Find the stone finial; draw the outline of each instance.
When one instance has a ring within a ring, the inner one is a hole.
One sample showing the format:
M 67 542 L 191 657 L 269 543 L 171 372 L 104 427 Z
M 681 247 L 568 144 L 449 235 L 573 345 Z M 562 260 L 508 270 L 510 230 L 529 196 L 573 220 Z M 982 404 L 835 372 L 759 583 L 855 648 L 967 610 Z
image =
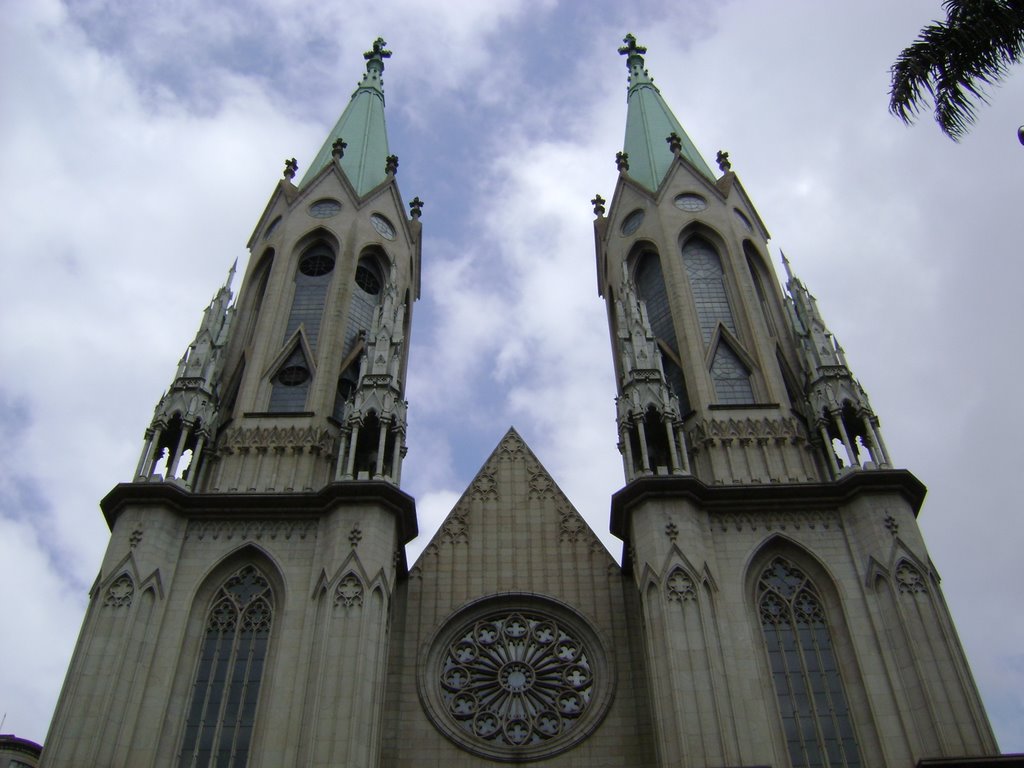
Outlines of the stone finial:
M 410 211 L 412 218 L 418 220 L 421 216 L 424 203 L 417 195 L 413 200 L 409 202 Z
M 298 164 L 295 158 L 286 159 L 283 175 L 285 179 L 292 181 L 296 175 L 298 168 Z
M 635 36 L 629 33 L 623 38 L 624 45 L 618 49 L 619 54 L 629 57 L 636 55 L 644 55 L 647 51 L 646 47 L 638 45 L 637 44 Z
M 722 150 L 718 150 L 716 157 L 716 161 L 722 173 L 728 173 L 731 169 L 731 163 L 729 160 L 729 152 Z
M 344 152 L 348 145 L 340 136 L 339 138 L 334 141 L 332 145 L 332 156 L 335 160 L 339 160 L 343 158 Z
M 391 175 L 396 175 L 399 163 L 397 155 L 390 155 L 386 157 L 385 172 Z
M 379 37 L 373 42 L 371 51 L 364 52 L 364 59 L 368 61 L 376 59 L 377 61 L 392 57 L 392 52 L 385 49 L 387 44 L 382 37 Z
M 682 141 L 679 135 L 673 131 L 666 139 L 671 152 L 675 155 L 679 155 L 682 149 Z
M 616 152 L 616 165 L 619 172 L 629 171 L 629 154 L 623 151 Z
M 591 201 L 594 207 L 594 212 L 596 217 L 602 217 L 606 211 L 604 203 L 607 201 L 598 193 Z

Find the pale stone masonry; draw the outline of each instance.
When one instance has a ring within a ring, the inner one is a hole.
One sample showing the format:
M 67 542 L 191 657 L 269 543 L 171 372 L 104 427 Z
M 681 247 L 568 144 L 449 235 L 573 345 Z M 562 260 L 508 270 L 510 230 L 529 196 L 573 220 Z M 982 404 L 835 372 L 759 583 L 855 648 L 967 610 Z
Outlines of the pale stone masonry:
M 406 445 L 405 387 L 413 304 L 420 294 L 421 199 L 403 204 L 384 125 L 383 70 L 390 53 L 380 38 L 366 54 L 366 75 L 300 183 L 291 158 L 249 240 L 250 259 L 236 300 L 229 279 L 212 300 L 147 429 L 135 477 L 115 487 L 100 504 L 112 532 L 40 763 L 44 766 L 452 768 L 510 763 L 567 768 L 630 768 L 1011 766 L 1024 760 L 999 754 L 916 521 L 926 490 L 909 471 L 894 468 L 870 403 L 808 289 L 789 268 L 783 289 L 768 258 L 768 232 L 723 151 L 714 174 L 655 88 L 636 40 L 627 35 L 622 49 L 629 73 L 627 128 L 613 199 L 593 198 L 598 291 L 607 303 L 624 485 L 611 499 L 610 529 L 625 545 L 617 563 L 514 428 L 506 433 L 414 565 L 407 567 L 404 546 L 418 534 L 414 500 L 400 489 Z

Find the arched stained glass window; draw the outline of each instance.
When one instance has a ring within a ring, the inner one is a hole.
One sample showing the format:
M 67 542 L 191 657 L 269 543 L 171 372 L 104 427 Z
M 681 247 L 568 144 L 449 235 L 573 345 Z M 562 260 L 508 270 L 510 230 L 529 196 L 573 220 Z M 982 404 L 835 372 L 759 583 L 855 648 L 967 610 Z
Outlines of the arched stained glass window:
M 823 602 L 815 587 L 805 574 L 786 559 L 778 556 L 761 573 L 757 589 L 758 612 L 791 763 L 794 768 L 859 768 L 862 764 L 842 681 L 837 664 Z
M 715 329 L 720 321 L 731 333 L 736 334 L 736 327 L 726 291 L 722 266 L 718 254 L 712 246 L 702 238 L 694 237 L 687 241 L 682 249 L 682 256 L 689 280 L 703 337 L 706 344 L 710 342 Z
M 342 359 L 346 361 L 356 348 L 361 334 L 369 334 L 377 308 L 383 299 L 386 283 L 377 259 L 370 255 L 363 255 L 357 264 L 351 300 L 345 330 L 342 354 Z M 339 380 L 333 411 L 334 418 L 341 420 L 343 415 L 345 402 L 358 382 L 359 360 L 351 361 Z
M 360 332 L 369 332 L 372 324 L 375 310 L 382 298 L 384 279 L 375 258 L 363 256 L 357 264 L 354 287 L 346 326 L 342 358 L 347 357 L 355 347 Z
M 285 340 L 289 339 L 301 323 L 304 327 L 311 349 L 315 351 L 318 339 L 322 316 L 327 294 L 335 264 L 334 252 L 324 243 L 318 242 L 307 249 L 302 255 L 298 263 L 295 278 L 295 292 L 285 332 Z
M 273 614 L 273 595 L 268 581 L 256 566 L 248 565 L 235 572 L 218 590 L 206 618 L 204 636 L 187 714 L 186 725 L 179 760 L 179 768 L 207 768 L 211 766 L 230 768 L 245 768 L 250 749 L 259 690 L 268 647 Z
M 715 386 L 717 401 L 722 404 L 753 404 L 754 400 L 749 371 L 742 361 L 725 340 L 718 344 L 711 366 L 711 375 Z
M 643 300 L 646 307 L 651 329 L 657 338 L 671 350 L 675 357 L 679 358 L 679 349 L 674 328 L 671 310 L 658 255 L 651 250 L 642 254 L 637 264 L 634 274 L 634 280 L 639 298 Z M 662 357 L 663 367 L 669 386 L 679 399 L 681 411 L 687 413 L 690 407 L 682 370 L 675 359 L 663 352 Z

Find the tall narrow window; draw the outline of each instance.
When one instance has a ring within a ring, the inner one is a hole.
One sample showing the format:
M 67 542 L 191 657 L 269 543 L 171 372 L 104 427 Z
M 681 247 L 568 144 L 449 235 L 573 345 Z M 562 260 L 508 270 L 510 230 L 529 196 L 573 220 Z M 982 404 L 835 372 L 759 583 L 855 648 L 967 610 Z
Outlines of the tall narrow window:
M 717 252 L 708 242 L 701 238 L 695 237 L 687 241 L 682 249 L 682 256 L 689 280 L 703 337 L 706 344 L 710 342 L 715 329 L 720 321 L 731 333 L 736 334 L 736 329 L 726 290 L 722 265 Z
M 355 281 L 345 334 L 342 358 L 347 357 L 354 348 L 360 333 L 368 333 L 373 322 L 374 311 L 381 300 L 384 286 L 384 281 L 375 259 L 365 256 L 359 259 L 356 270 Z
M 744 247 L 749 269 L 763 317 L 769 334 L 773 336 L 777 335 L 776 329 L 769 302 L 761 275 L 760 257 L 748 242 L 744 242 Z
M 823 602 L 813 584 L 804 573 L 786 559 L 779 557 L 774 559 L 762 573 L 758 583 L 758 611 L 792 768 L 858 768 L 862 765 L 841 676 L 837 665 Z
M 304 252 L 299 261 L 295 279 L 295 292 L 285 334 L 286 341 L 302 324 L 311 349 L 315 351 L 328 289 L 335 264 L 335 257 L 330 248 L 324 243 L 315 243 Z
M 382 299 L 385 286 L 385 281 L 376 258 L 364 254 L 357 264 L 351 301 L 345 331 L 342 354 L 342 359 L 347 360 L 356 348 L 361 334 L 365 335 L 369 333 L 374 319 L 375 312 Z M 359 358 L 351 361 L 339 379 L 333 411 L 334 418 L 341 420 L 344 414 L 344 404 L 358 384 Z
M 206 618 L 204 636 L 189 705 L 183 742 L 179 758 L 179 768 L 245 768 L 250 749 L 259 690 L 268 647 L 273 611 L 273 595 L 268 581 L 255 566 L 247 565 L 228 578 L 218 590 Z
M 244 333 L 244 343 L 243 348 L 247 348 L 255 330 L 262 306 L 274 257 L 274 249 L 268 249 L 254 273 L 252 293 L 253 297 L 246 322 L 246 329 Z
M 634 280 L 638 296 L 644 301 L 652 331 L 662 346 L 662 363 L 668 384 L 679 400 L 682 413 L 687 413 L 690 408 L 683 372 L 679 363 L 679 351 L 668 297 L 658 255 L 648 250 L 640 256 L 634 274 Z

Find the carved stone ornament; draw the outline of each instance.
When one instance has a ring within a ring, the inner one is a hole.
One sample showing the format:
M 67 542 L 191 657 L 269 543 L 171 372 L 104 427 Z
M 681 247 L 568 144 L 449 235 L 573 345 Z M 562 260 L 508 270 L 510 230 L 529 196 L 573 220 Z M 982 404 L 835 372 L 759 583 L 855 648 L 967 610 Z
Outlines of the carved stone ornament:
M 666 596 L 670 601 L 683 603 L 696 600 L 696 590 L 692 579 L 682 568 L 676 567 L 671 573 L 666 581 Z
M 293 538 L 304 539 L 308 536 L 315 537 L 317 533 L 317 521 L 312 519 L 299 519 L 288 521 L 260 520 L 194 520 L 189 522 L 186 537 L 201 540 L 205 538 L 230 540 L 234 539 L 249 540 L 272 539 L 289 539 Z
M 678 536 L 678 526 L 674 522 L 670 521 L 665 525 L 665 532 L 670 541 L 675 542 Z
M 768 439 L 777 441 L 805 439 L 806 437 L 795 418 L 725 419 L 704 419 L 697 422 L 687 435 L 690 444 L 711 443 L 717 440 L 736 439 Z
M 329 430 L 325 429 L 318 430 L 314 427 L 300 428 L 296 427 L 248 428 L 237 427 L 228 430 L 220 444 L 221 449 L 229 452 L 247 449 L 306 449 L 332 455 L 335 445 L 335 438 Z
M 420 679 L 421 693 L 429 715 L 437 728 L 461 748 L 494 760 L 521 762 L 545 758 L 567 749 L 586 737 L 602 719 L 611 697 L 613 682 L 601 641 L 586 620 L 562 604 L 539 597 L 511 595 L 477 602 L 454 615 L 433 639 Z
M 725 513 L 713 515 L 711 519 L 711 530 L 725 531 L 730 530 L 740 531 L 746 529 L 753 531 L 761 530 L 770 531 L 800 530 L 804 528 L 812 530 L 819 529 L 827 530 L 834 526 L 842 529 L 841 517 L 832 512 L 785 512 L 783 513 Z
M 355 607 L 362 606 L 363 602 L 363 588 L 362 584 L 356 575 L 352 573 L 347 573 L 339 582 L 335 590 L 334 603 L 335 607 Z
M 352 547 L 356 548 L 361 540 L 363 535 L 361 530 L 358 525 L 354 525 L 350 532 L 348 539 Z
M 476 500 L 491 499 L 497 499 L 499 495 L 497 488 L 497 480 L 494 472 L 490 472 L 483 470 L 478 475 L 470 486 L 470 497 Z
M 448 543 L 467 543 L 469 530 L 468 523 L 468 509 L 464 506 L 460 504 L 455 507 L 441 527 L 436 540 Z
M 917 568 L 905 560 L 899 563 L 895 572 L 895 579 L 900 593 L 909 593 L 914 594 L 928 592 L 925 578 Z
M 556 493 L 556 488 L 552 479 L 544 471 L 539 470 L 530 472 L 529 481 L 529 498 L 534 499 L 551 499 L 555 497 Z
M 129 607 L 132 602 L 135 589 L 132 580 L 128 574 L 121 574 L 118 578 L 113 581 L 108 587 L 104 596 L 104 605 L 112 607 Z
M 507 434 L 500 443 L 497 453 L 499 459 L 513 461 L 523 458 L 526 454 L 526 449 L 522 440 L 516 434 Z
M 573 509 L 566 505 L 559 505 L 559 513 L 560 517 L 559 528 L 559 536 L 561 541 L 565 541 L 571 543 L 576 543 L 580 538 L 588 533 L 589 528 L 580 515 Z

